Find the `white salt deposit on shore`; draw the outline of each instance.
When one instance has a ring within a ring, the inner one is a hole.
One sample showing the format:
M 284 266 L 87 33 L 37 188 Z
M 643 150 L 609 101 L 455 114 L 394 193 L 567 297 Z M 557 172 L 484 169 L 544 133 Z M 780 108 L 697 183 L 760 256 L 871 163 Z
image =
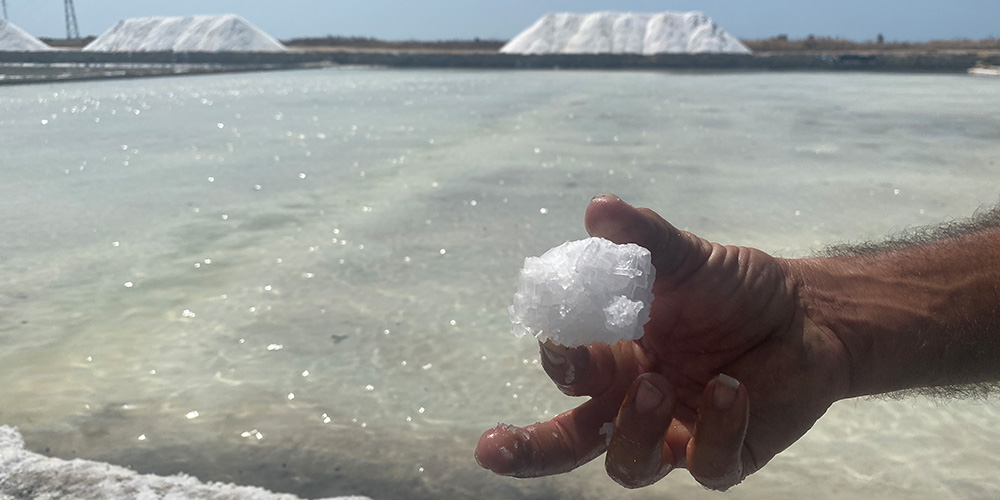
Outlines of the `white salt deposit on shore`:
M 651 263 L 651 253 L 646 249 L 634 244 L 618 245 L 602 238 L 589 238 L 583 240 L 568 242 L 549 250 L 539 257 L 529 257 L 525 259 L 513 305 L 508 309 L 513 332 L 518 338 L 530 333 L 541 341 L 549 340 L 565 346 L 574 347 L 600 342 L 610 344 L 622 340 L 636 340 L 642 336 L 644 323 L 648 323 L 655 269 Z
M 296 495 L 273 493 L 261 488 L 219 483 L 202 483 L 196 478 L 185 475 L 168 476 L 142 475 L 124 468 L 103 463 L 76 459 L 70 461 L 47 457 L 25 450 L 23 438 L 17 429 L 7 426 L 0 426 L 0 499 L 49 499 L 102 500 L 112 498 L 192 500 L 300 500 Z M 335 497 L 327 500 L 370 500 L 366 496 Z
M 609 12 L 605 11 L 585 14 L 567 13 L 551 13 L 544 16 L 501 48 L 501 52 L 515 54 L 560 54 L 589 53 L 641 54 L 648 55 L 662 53 L 738 53 L 747 54 L 751 51 L 737 39 L 718 26 L 712 19 L 700 12 L 665 12 L 655 13 Z
M 288 49 L 277 40 L 237 14 L 200 16 L 131 18 L 123 20 L 90 43 L 82 50 L 98 52 L 139 52 L 162 51 L 190 52 L 278 52 Z
M 53 50 L 52 48 L 24 30 L 8 21 L 0 19 L 0 51 L 49 51 Z

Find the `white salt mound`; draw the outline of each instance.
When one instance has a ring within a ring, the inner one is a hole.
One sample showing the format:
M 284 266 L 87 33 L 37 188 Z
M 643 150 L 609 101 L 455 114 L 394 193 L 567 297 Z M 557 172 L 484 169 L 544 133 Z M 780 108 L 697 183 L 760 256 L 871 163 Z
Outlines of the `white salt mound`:
M 50 51 L 54 49 L 25 31 L 19 27 L 6 20 L 0 19 L 0 51 Z
M 276 52 L 288 50 L 279 41 L 237 14 L 200 16 L 131 18 L 123 20 L 90 43 L 82 50 L 98 52 L 139 52 L 162 51 L 187 52 Z
M 75 459 L 70 461 L 47 457 L 24 450 L 24 440 L 17 429 L 7 426 L 0 426 L 0 499 L 63 499 L 86 500 L 127 499 L 151 500 L 156 499 L 181 500 L 300 500 L 296 495 L 273 493 L 261 488 L 219 483 L 203 483 L 194 477 L 183 475 L 168 476 L 142 475 L 124 468 L 104 463 Z M 335 497 L 327 500 L 370 500 L 366 496 Z
M 544 16 L 501 48 L 500 52 L 515 54 L 587 54 L 606 53 L 621 54 L 696 53 L 733 53 L 750 54 L 750 50 L 737 39 L 718 26 L 712 19 L 700 12 L 666 12 L 654 13 L 606 12 L 584 14 L 566 13 L 551 13 Z
M 568 242 L 549 250 L 539 257 L 526 257 L 519 278 L 518 289 L 509 310 L 512 331 L 518 338 L 530 333 L 541 341 L 550 340 L 558 344 L 573 347 L 598 343 L 614 343 L 621 340 L 636 340 L 642 336 L 644 324 L 648 322 L 655 274 L 649 250 L 634 244 L 619 245 L 602 238 L 589 238 L 583 240 Z

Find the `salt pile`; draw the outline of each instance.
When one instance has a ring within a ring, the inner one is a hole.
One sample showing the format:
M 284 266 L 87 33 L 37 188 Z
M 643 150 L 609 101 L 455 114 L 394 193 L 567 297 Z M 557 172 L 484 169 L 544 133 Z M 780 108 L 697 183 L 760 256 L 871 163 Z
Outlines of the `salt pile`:
M 671 12 L 649 13 L 615 12 L 596 12 L 587 14 L 561 13 L 548 13 L 502 47 L 500 52 L 515 54 L 632 53 L 648 55 L 662 53 L 736 53 L 749 54 L 750 50 L 737 39 L 718 26 L 712 19 L 700 12 Z
M 17 26 L 5 20 L 0 19 L 0 51 L 49 51 L 54 49 Z
M 103 463 L 75 459 L 70 461 L 46 457 L 25 450 L 23 438 L 16 429 L 8 426 L 0 426 L 0 499 L 17 498 L 94 500 L 121 499 L 224 500 L 300 500 L 296 495 L 273 493 L 261 488 L 218 483 L 203 483 L 194 477 L 183 475 L 170 476 L 142 475 L 124 468 Z M 335 498 L 327 500 L 371 500 L 366 497 L 352 496 Z
M 132 18 L 123 20 L 90 43 L 82 50 L 98 52 L 139 52 L 162 51 L 187 52 L 278 52 L 288 50 L 278 40 L 237 15 L 224 15 Z
M 518 290 L 509 309 L 512 332 L 519 338 L 529 333 L 542 341 L 549 340 L 562 345 L 573 347 L 597 343 L 614 343 L 621 340 L 636 340 L 642 336 L 644 324 L 648 322 L 655 274 L 649 250 L 634 244 L 618 245 L 601 238 L 589 238 L 583 240 L 568 242 L 549 250 L 539 257 L 527 257 L 519 277 Z

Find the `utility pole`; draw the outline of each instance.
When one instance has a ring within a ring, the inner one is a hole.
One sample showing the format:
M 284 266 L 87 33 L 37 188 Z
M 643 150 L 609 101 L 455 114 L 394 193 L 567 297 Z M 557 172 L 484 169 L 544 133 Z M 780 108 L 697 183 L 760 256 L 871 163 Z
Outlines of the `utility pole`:
M 4 20 L 8 20 L 7 7 L 7 5 L 6 0 L 2 0 L 3 14 L 3 16 Z
M 73 0 L 64 0 L 65 9 L 66 27 L 67 39 L 76 39 L 80 37 L 75 10 L 73 4 Z

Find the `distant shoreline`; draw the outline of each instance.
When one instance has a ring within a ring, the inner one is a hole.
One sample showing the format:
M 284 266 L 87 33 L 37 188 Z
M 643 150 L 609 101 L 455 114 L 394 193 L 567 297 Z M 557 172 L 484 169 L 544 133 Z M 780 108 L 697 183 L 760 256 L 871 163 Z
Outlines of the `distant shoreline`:
M 660 54 L 647 56 L 632 54 L 565 54 L 531 55 L 502 54 L 495 51 L 414 49 L 404 50 L 366 49 L 362 50 L 332 47 L 314 47 L 279 52 L 85 52 L 73 49 L 41 52 L 0 52 L 0 85 L 117 78 L 132 78 L 213 73 L 279 70 L 329 66 L 363 66 L 436 69 L 554 69 L 744 71 L 851 71 L 884 72 L 963 73 L 977 64 L 1000 65 L 1000 50 L 962 51 L 829 51 L 761 52 L 750 54 Z
M 278 67 L 272 65 L 230 65 L 208 64 L 175 64 L 171 63 L 159 64 L 88 63 L 84 64 L 74 63 L 12 63 L 0 62 L 0 86 L 11 85 L 25 85 L 77 81 L 125 79 L 228 73 L 269 71 L 287 69 L 304 69 L 311 66 L 305 65 L 296 68 Z
M 742 43 L 755 53 L 844 53 L 867 52 L 892 53 L 981 52 L 1000 52 L 1000 38 L 935 40 L 915 42 L 878 39 L 861 41 L 825 36 L 814 36 L 798 39 L 790 38 L 786 35 L 779 35 L 764 39 L 740 39 Z M 509 40 L 497 39 L 391 40 L 359 36 L 337 36 L 329 35 L 324 37 L 301 37 L 283 40 L 283 44 L 293 50 L 344 51 L 356 52 L 373 51 L 439 52 L 472 52 L 497 53 Z M 55 48 L 78 50 L 93 41 L 96 37 L 88 36 L 77 39 L 41 38 L 44 42 Z

